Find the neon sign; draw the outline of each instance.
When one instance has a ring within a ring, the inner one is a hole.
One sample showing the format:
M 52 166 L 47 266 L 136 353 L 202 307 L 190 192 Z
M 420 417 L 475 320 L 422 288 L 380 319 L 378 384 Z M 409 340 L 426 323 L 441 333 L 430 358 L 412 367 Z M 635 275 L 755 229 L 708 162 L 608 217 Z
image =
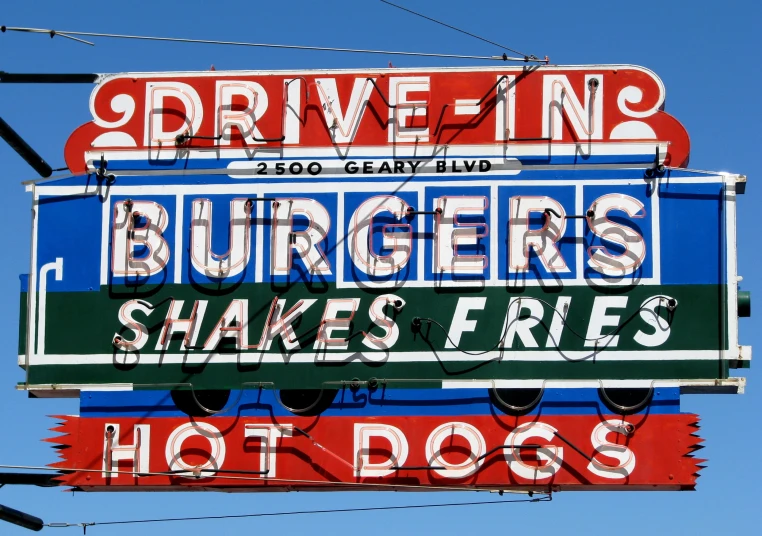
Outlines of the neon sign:
M 186 490 L 198 487 L 241 490 L 320 489 L 394 490 L 417 489 L 503 489 L 553 491 L 568 489 L 693 489 L 702 461 L 691 456 L 700 445 L 696 415 L 678 413 L 678 389 L 666 388 L 657 397 L 659 403 L 640 413 L 616 417 L 593 399 L 595 390 L 580 390 L 572 397 L 552 388 L 545 392 L 542 414 L 521 417 L 482 412 L 488 408 L 484 391 L 467 390 L 447 400 L 450 412 L 437 409 L 436 396 L 428 400 L 417 390 L 357 393 L 364 402 L 334 402 L 320 419 L 289 414 L 266 392 L 253 391 L 229 410 L 236 414 L 189 418 L 159 399 L 170 400 L 167 392 L 114 394 L 94 393 L 82 405 L 82 417 L 66 417 L 54 431 L 65 434 L 48 440 L 66 445 L 64 460 L 51 465 L 66 470 L 61 483 L 89 491 L 118 490 Z M 153 407 L 154 416 L 128 414 L 137 407 Z M 386 399 L 393 407 L 383 410 L 371 407 Z M 418 401 L 414 406 L 392 402 L 398 398 Z

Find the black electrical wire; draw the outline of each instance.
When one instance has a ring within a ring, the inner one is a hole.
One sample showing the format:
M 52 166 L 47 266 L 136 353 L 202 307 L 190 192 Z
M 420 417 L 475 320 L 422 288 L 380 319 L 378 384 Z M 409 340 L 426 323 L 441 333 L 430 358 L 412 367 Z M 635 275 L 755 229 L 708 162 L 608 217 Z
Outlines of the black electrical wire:
M 569 330 L 572 334 L 584 341 L 598 341 L 614 336 L 637 315 L 646 308 L 649 303 L 657 299 L 672 299 L 664 295 L 658 295 L 652 297 L 646 301 L 624 321 L 615 327 L 611 332 L 595 338 L 588 338 L 581 335 L 568 325 L 565 314 L 561 313 L 550 303 L 540 298 L 530 297 L 517 298 L 517 303 L 521 300 L 532 300 L 540 302 L 548 307 L 561 317 L 564 328 Z M 500 337 L 496 343 L 490 348 L 486 350 L 475 352 L 464 350 L 450 338 L 447 328 L 433 318 L 418 317 L 418 321 L 435 325 L 440 328 L 445 335 L 447 340 L 459 351 L 467 355 L 477 356 L 486 354 L 498 348 L 504 341 L 509 327 L 512 322 L 506 322 Z M 559 346 L 559 342 L 548 332 L 558 352 L 566 359 L 570 361 L 584 361 L 599 352 L 597 348 L 590 354 L 581 358 L 573 358 L 566 356 Z M 609 346 L 607 341 L 603 348 Z M 518 321 L 519 310 L 515 321 Z M 671 319 L 667 324 L 671 327 Z
M 454 30 L 482 41 L 523 56 L 525 61 L 530 61 L 530 60 L 547 62 L 547 60 L 540 60 L 534 55 L 528 55 L 506 46 L 492 41 L 456 27 L 433 18 L 427 16 L 412 10 L 385 0 L 380 0 L 381 2 L 433 22 Z
M 52 168 L 9 124 L 0 117 L 0 139 L 4 140 L 16 153 L 20 156 L 43 178 L 47 178 L 51 176 L 53 172 Z
M 274 44 L 198 39 L 132 35 L 97 32 L 66 31 L 35 28 L 0 26 L 2 32 L 11 31 L 42 34 L 57 35 L 81 41 L 71 36 L 75 35 L 108 38 L 171 42 L 254 47 L 303 50 L 354 53 L 446 58 L 500 61 L 528 61 L 526 56 L 521 58 L 507 57 L 505 54 L 501 56 L 485 56 L 411 52 L 345 48 Z M 545 63 L 545 60 L 530 58 L 529 61 Z
M 506 337 L 510 323 L 506 322 L 501 336 L 495 344 L 489 349 L 482 351 L 468 351 L 463 349 L 450 338 L 448 330 L 439 322 L 431 318 L 419 318 L 420 321 L 435 325 L 441 329 L 450 343 L 455 348 L 462 353 L 474 356 L 483 355 L 492 351 L 499 347 Z
M 75 523 L 48 523 L 44 526 L 54 528 L 80 527 L 103 525 L 116 525 L 195 521 L 232 519 L 302 515 L 344 513 L 401 510 L 484 505 L 493 504 L 550 502 L 553 497 L 549 494 L 538 498 L 467 502 L 413 505 L 334 509 L 322 510 L 311 510 L 229 515 L 167 518 L 141 519 L 114 521 Z
M 557 310 L 554 306 L 544 299 L 532 297 L 522 297 L 517 300 L 533 300 L 538 301 L 552 309 L 555 313 L 561 317 L 564 327 L 581 340 L 590 341 L 598 341 L 615 335 L 628 323 L 637 315 L 647 307 L 645 306 L 657 299 L 671 299 L 667 296 L 663 295 L 656 295 L 647 300 L 624 321 L 615 327 L 610 333 L 594 338 L 588 338 L 581 335 L 568 325 L 565 314 L 563 314 Z M 668 325 L 671 326 L 671 320 Z

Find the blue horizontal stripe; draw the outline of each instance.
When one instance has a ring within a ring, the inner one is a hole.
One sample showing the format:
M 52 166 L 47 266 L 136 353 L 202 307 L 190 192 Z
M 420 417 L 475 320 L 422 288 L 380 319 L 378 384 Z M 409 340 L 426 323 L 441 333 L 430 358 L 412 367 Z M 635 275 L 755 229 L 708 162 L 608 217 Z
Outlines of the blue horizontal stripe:
M 372 391 L 362 389 L 355 392 L 345 389 L 339 391 L 330 407 L 320 415 L 328 417 L 413 416 L 455 416 L 500 414 L 501 410 L 492 403 L 487 389 L 379 389 Z M 170 391 L 127 391 L 123 392 L 81 392 L 80 411 L 82 417 L 181 417 L 186 415 L 175 407 Z M 528 415 L 577 415 L 614 414 L 602 403 L 597 389 L 581 388 L 556 389 L 550 388 L 545 390 L 541 402 Z M 232 406 L 218 416 L 282 417 L 294 415 L 281 405 L 275 392 L 267 390 L 232 391 L 228 403 Z M 679 388 L 656 388 L 650 405 L 640 412 L 652 414 L 675 414 L 680 412 Z
M 449 175 L 434 173 L 422 175 L 410 175 L 406 173 L 393 174 L 331 174 L 327 172 L 316 176 L 309 175 L 305 172 L 300 175 L 255 175 L 242 179 L 233 179 L 226 174 L 202 174 L 195 170 L 189 168 L 186 174 L 165 176 L 121 175 L 116 178 L 115 184 L 120 186 L 167 185 L 187 185 L 189 195 L 193 195 L 193 187 L 198 185 L 219 184 L 277 184 L 281 183 L 294 184 L 310 183 L 317 184 L 346 183 L 385 183 L 420 182 L 440 183 L 450 181 L 481 181 L 552 180 L 644 180 L 644 169 L 546 169 L 536 170 L 529 168 L 522 169 L 516 174 L 485 174 L 475 172 Z M 94 174 L 88 175 L 55 180 L 39 186 L 40 195 L 44 195 L 44 186 L 86 186 L 88 191 L 94 194 L 98 192 L 98 183 Z M 717 183 L 722 183 L 722 177 L 685 171 L 668 171 L 664 178 L 714 178 Z M 234 170 L 230 170 L 230 174 L 236 174 Z M 560 165 L 559 161 L 551 164 Z

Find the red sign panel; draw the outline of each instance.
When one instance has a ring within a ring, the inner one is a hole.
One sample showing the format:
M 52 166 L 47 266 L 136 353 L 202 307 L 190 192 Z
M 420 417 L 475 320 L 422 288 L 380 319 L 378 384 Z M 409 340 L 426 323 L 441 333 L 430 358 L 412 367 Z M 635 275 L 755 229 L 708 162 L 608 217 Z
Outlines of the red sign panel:
M 693 489 L 702 460 L 691 457 L 700 442 L 696 414 L 654 414 L 601 417 L 597 415 L 402 417 L 289 417 L 276 420 L 258 417 L 216 417 L 204 418 L 64 417 L 62 426 L 52 429 L 65 435 L 47 440 L 68 447 L 59 450 L 64 460 L 51 466 L 71 471 L 60 478 L 63 484 L 87 490 L 186 490 L 202 488 L 248 491 L 311 490 L 352 490 L 477 489 L 554 491 L 564 489 Z
M 553 157 L 546 144 L 566 144 L 581 162 L 591 155 L 625 154 L 604 146 L 642 144 L 661 164 L 683 166 L 688 162 L 690 146 L 688 134 L 678 121 L 663 111 L 666 93 L 663 83 L 652 71 L 634 66 L 523 67 L 427 69 L 385 69 L 360 71 L 236 72 L 123 74 L 106 77 L 94 89 L 89 103 L 93 121 L 77 129 L 68 140 L 65 153 L 67 165 L 73 173 L 82 173 L 104 153 L 116 160 L 155 160 L 197 158 L 225 158 L 226 152 L 266 150 L 294 147 L 322 147 L 395 148 L 403 156 L 408 149 L 437 146 L 445 152 L 450 145 L 505 145 L 505 158 L 533 155 Z M 657 141 L 668 145 L 666 154 L 659 154 Z

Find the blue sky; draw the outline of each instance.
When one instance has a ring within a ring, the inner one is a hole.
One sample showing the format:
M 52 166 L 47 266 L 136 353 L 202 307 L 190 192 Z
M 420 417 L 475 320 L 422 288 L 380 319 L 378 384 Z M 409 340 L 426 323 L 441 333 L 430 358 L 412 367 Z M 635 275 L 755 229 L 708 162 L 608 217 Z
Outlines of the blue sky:
M 755 185 L 760 174 L 760 108 L 756 101 L 762 80 L 757 61 L 762 60 L 758 26 L 762 7 L 754 1 L 586 2 L 468 2 L 444 0 L 404 0 L 404 5 L 527 53 L 547 55 L 557 64 L 636 64 L 655 70 L 667 87 L 666 110 L 681 121 L 692 137 L 691 168 L 742 173 L 749 177 L 747 192 L 738 202 L 739 272 L 754 301 L 762 299 L 761 255 L 758 241 L 760 189 Z M 683 410 L 700 414 L 708 464 L 694 493 L 560 493 L 552 503 L 504 505 L 247 520 L 90 528 L 88 534 L 199 534 L 209 531 L 309 532 L 319 534 L 358 530 L 364 534 L 471 533 L 478 531 L 559 530 L 569 533 L 604 534 L 753 532 L 762 520 L 759 489 L 762 467 L 755 457 L 762 440 L 758 417 L 762 402 L 762 376 L 753 362 L 746 395 L 684 396 Z M 199 0 L 108 3 L 87 0 L 2 2 L 0 24 L 68 30 L 358 48 L 484 55 L 502 54 L 500 49 L 372 0 L 293 0 L 270 4 L 247 1 L 205 2 Z M 97 39 L 94 48 L 57 37 L 0 33 L 0 70 L 11 72 L 102 72 L 228 69 L 368 68 L 386 67 L 479 65 L 468 61 Z M 0 503 L 41 516 L 46 522 L 124 519 L 486 500 L 489 494 L 425 493 L 312 493 L 231 495 L 216 493 L 67 494 L 54 489 L 7 487 L 0 489 Z M 0 464 L 43 465 L 56 459 L 48 443 L 40 442 L 53 422 L 47 414 L 77 412 L 76 400 L 29 400 L 13 387 L 24 377 L 16 365 L 19 274 L 28 272 L 31 197 L 19 183 L 36 175 L 10 148 L 0 143 L 3 204 L 6 211 L 6 253 L 0 268 L 0 383 L 0 415 L 4 424 L 0 450 Z M 63 166 L 63 144 L 71 131 L 88 120 L 89 86 L 25 86 L 0 84 L 0 115 L 30 142 L 54 168 Z M 762 332 L 755 330 L 760 312 L 741 322 L 741 343 L 762 349 Z M 27 534 L 25 530 L 0 524 L 1 534 Z M 78 529 L 48 529 L 48 533 L 76 534 Z

